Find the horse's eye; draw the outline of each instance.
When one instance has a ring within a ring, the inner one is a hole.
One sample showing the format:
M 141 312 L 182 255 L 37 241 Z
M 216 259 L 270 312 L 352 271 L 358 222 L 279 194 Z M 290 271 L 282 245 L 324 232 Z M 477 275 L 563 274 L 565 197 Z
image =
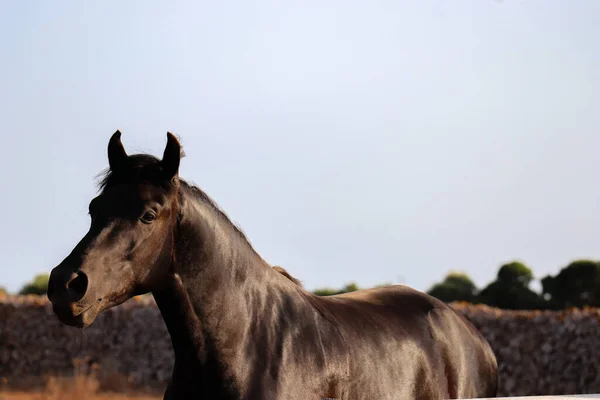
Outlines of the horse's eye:
M 141 221 L 147 224 L 151 223 L 156 217 L 156 215 L 152 212 L 148 211 L 143 214 L 141 218 Z

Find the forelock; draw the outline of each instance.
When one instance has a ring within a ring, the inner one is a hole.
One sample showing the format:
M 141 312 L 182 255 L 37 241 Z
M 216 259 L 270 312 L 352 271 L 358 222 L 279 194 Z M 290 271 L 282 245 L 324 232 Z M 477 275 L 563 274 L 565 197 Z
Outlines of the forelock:
M 112 186 L 119 184 L 128 184 L 147 183 L 168 188 L 171 184 L 170 180 L 165 179 L 162 165 L 160 160 L 153 156 L 145 154 L 130 155 L 127 159 L 127 162 L 122 171 L 114 171 L 109 168 L 99 174 L 98 190 L 103 191 Z

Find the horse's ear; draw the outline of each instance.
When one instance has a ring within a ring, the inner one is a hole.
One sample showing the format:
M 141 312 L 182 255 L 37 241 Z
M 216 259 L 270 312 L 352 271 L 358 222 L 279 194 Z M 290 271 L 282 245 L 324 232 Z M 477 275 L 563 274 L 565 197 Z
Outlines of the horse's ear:
M 120 138 L 121 137 L 121 133 L 118 129 L 111 137 L 109 141 L 108 148 L 108 157 L 109 165 L 112 171 L 120 170 L 125 163 L 128 157 Z
M 167 142 L 166 147 L 163 154 L 162 162 L 163 168 L 169 179 L 175 177 L 178 173 L 180 163 L 181 155 L 181 145 L 177 138 L 170 132 L 167 132 Z

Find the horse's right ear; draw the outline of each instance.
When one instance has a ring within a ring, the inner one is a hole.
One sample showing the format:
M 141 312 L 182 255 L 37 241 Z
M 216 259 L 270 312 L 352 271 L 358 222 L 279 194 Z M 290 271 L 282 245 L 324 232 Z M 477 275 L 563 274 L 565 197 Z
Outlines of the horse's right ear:
M 117 171 L 123 167 L 128 157 L 120 138 L 121 137 L 121 133 L 118 129 L 111 137 L 109 141 L 108 148 L 108 157 L 109 165 L 112 171 Z

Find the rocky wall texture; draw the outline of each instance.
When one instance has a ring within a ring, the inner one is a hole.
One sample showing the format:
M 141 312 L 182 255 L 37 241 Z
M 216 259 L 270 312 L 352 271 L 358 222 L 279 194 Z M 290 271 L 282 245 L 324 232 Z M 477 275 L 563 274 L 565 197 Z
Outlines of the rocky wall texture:
M 29 378 L 71 375 L 81 359 L 84 367 L 95 365 L 101 374 L 114 374 L 126 377 L 131 384 L 142 386 L 164 386 L 170 377 L 173 361 L 171 343 L 160 314 L 151 297 L 133 299 L 118 307 L 105 311 L 90 328 L 82 331 L 64 326 L 57 321 L 46 298 L 33 296 L 23 297 L 0 298 L 0 378 L 5 382 L 14 383 Z M 543 395 L 548 394 L 600 393 L 600 309 L 571 310 L 559 312 L 526 312 L 504 311 L 483 306 L 453 304 L 454 308 L 468 318 L 483 334 L 490 343 L 498 359 L 500 374 L 499 396 Z

